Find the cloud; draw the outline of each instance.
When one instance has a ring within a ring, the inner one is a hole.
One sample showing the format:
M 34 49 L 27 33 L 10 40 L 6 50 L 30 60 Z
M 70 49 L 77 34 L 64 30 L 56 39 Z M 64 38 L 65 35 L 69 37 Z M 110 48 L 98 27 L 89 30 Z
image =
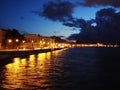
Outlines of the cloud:
M 79 4 L 85 6 L 95 6 L 100 5 L 104 6 L 108 5 L 116 7 L 120 7 L 120 0 L 84 0 L 84 2 L 80 2 Z
M 86 27 L 87 24 L 90 24 L 90 22 L 88 22 L 83 19 L 72 19 L 71 21 L 67 21 L 63 23 L 63 25 L 71 27 L 82 28 Z M 91 21 L 92 21 L 92 20 L 91 19 Z
M 116 10 L 112 8 L 102 9 L 96 13 L 96 18 L 88 21 L 81 18 L 75 18 L 72 16 L 73 12 L 74 9 L 76 5 L 71 2 L 62 0 L 58 0 L 55 2 L 56 1 L 49 2 L 45 4 L 44 3 L 43 10 L 41 11 L 34 11 L 37 15 L 42 16 L 53 21 L 58 21 L 62 22 L 63 25 L 70 27 L 75 29 L 76 28 L 80 30 L 80 33 L 76 34 L 73 34 L 68 37 L 68 39 L 74 39 L 81 43 L 102 43 L 109 44 L 107 43 L 115 44 L 120 42 L 120 12 L 116 12 Z M 83 0 L 85 2 L 79 2 L 79 5 L 88 6 L 95 6 L 100 5 L 104 6 L 109 5 L 116 7 L 120 7 L 120 1 L 118 0 L 114 1 L 116 0 Z
M 54 21 L 66 21 L 72 19 L 72 15 L 74 6 L 73 3 L 66 1 L 61 1 L 57 2 L 50 2 L 46 3 L 43 7 L 43 9 L 40 13 L 40 11 L 35 11 L 33 12 L 39 15 Z
M 111 8 L 106 8 L 108 9 L 102 9 L 96 13 L 96 17 L 95 20 L 92 20 L 86 21 L 83 19 L 79 19 L 70 23 L 63 24 L 70 27 L 75 27 L 79 28 L 77 27 L 81 28 L 80 33 L 76 34 L 71 34 L 73 35 L 69 36 L 69 39 L 74 39 L 80 42 L 81 43 L 99 43 L 97 42 L 101 43 L 110 44 L 108 43 L 114 44 L 118 44 L 116 43 L 120 44 L 120 25 L 119 27 L 120 23 L 120 12 L 116 12 L 115 9 Z M 96 25 L 94 26 L 93 24 L 95 23 Z
M 120 12 L 116 13 L 116 11 L 114 9 L 110 8 L 106 9 L 103 9 L 99 11 L 96 13 L 96 17 L 97 29 L 99 33 L 100 41 L 105 42 L 118 43 L 120 39 L 120 25 L 119 27 L 120 23 L 120 13 L 119 15 Z

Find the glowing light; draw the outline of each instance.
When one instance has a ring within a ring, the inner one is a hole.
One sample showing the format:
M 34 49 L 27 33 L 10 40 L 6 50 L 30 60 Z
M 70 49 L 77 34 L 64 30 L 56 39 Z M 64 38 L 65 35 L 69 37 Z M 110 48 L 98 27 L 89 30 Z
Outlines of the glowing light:
M 38 60 L 44 60 L 45 58 L 45 53 L 42 53 L 38 54 Z
M 61 48 L 64 48 L 64 46 L 61 46 Z
M 35 55 L 30 55 L 29 58 L 30 62 L 31 61 L 35 60 Z
M 26 50 L 26 48 L 23 48 L 23 50 Z
M 10 64 L 12 63 L 8 64 L 7 63 L 6 68 L 12 68 L 12 64 Z
M 8 39 L 8 43 L 12 43 L 12 39 Z
M 40 70 L 41 69 L 43 69 L 45 65 L 45 59 L 46 61 L 45 56 L 46 58 L 45 53 L 41 53 L 37 55 L 39 56 L 37 57 Z
M 14 58 L 13 61 L 14 59 L 14 63 L 18 65 L 20 62 L 20 58 Z
M 23 40 L 22 43 L 25 43 L 25 40 Z
M 58 62 L 60 61 L 58 60 L 57 59 L 57 56 L 59 56 L 63 49 L 59 51 L 55 51 L 46 53 L 40 53 L 37 55 L 37 59 L 36 56 L 34 54 L 29 56 L 29 58 L 25 58 L 21 59 L 18 57 L 13 59 L 13 63 L 8 64 L 5 66 L 5 70 L 4 72 L 5 78 L 1 81 L 3 82 L 2 87 L 8 90 L 16 90 L 18 88 L 25 90 L 29 90 L 32 88 L 25 85 L 23 84 L 27 83 L 27 85 L 32 85 L 30 84 L 38 86 L 48 85 L 51 85 L 51 79 L 48 78 L 50 78 L 52 74 L 51 75 L 52 70 L 54 72 L 51 68 L 52 65 L 59 66 L 58 69 L 56 70 L 62 70 L 60 69 L 59 68 L 62 68 L 64 64 Z M 55 60 L 51 60 L 53 59 L 54 56 L 56 58 Z M 45 82 L 49 82 L 48 83 L 47 85 Z M 44 83 L 45 83 L 46 84 L 42 84 Z M 41 78 L 42 76 L 42 80 Z
M 19 39 L 14 40 L 17 42 L 19 42 Z
M 45 44 L 45 41 L 42 43 Z
M 22 86 L 21 82 L 23 81 L 20 82 L 20 79 L 23 78 L 20 73 L 21 71 L 22 73 L 23 69 L 21 69 L 20 64 L 21 66 L 20 62 L 20 58 L 14 58 L 13 61 L 13 63 L 7 64 L 6 67 L 6 74 L 7 74 L 5 79 L 4 82 L 8 83 L 8 85 L 4 84 L 1 86 L 7 89 L 12 90 L 14 88 L 22 87 Z M 18 81 L 19 83 L 17 83 Z M 11 86 L 12 84 L 12 88 Z
M 32 69 L 35 65 L 35 55 L 30 55 L 29 58 L 29 65 Z
M 21 59 L 21 63 L 22 65 L 26 65 L 26 59 Z
M 32 40 L 31 42 L 33 43 L 35 41 Z
M 47 52 L 46 55 L 47 60 L 49 60 L 51 57 L 51 52 Z
M 42 43 L 42 41 L 39 42 Z

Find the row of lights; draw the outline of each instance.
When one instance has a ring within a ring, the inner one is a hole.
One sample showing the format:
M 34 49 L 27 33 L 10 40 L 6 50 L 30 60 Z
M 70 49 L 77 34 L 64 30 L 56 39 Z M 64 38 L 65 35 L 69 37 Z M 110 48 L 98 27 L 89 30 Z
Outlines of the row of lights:
M 51 43 L 49 42 L 46 43 L 46 42 L 42 40 L 43 41 L 38 42 L 41 44 L 45 44 L 50 45 L 53 47 L 58 47 L 56 46 L 60 47 L 63 47 L 64 45 L 57 43 L 53 43 L 49 44 Z M 13 42 L 13 40 L 12 39 L 8 39 L 8 42 L 9 44 Z M 19 40 L 20 39 L 15 39 L 15 43 L 16 41 L 18 44 Z M 35 40 L 31 40 L 32 45 L 33 45 L 34 41 Z M 22 43 L 25 43 L 27 41 L 23 40 Z
M 8 39 L 8 43 L 12 43 L 12 39 Z M 19 39 L 14 40 L 17 42 L 19 42 Z
M 12 39 L 8 39 L 8 43 L 12 43 Z M 15 42 L 19 42 L 19 39 L 16 39 Z M 42 42 L 41 41 L 39 42 L 45 44 L 45 40 L 44 42 Z M 24 43 L 25 43 L 25 40 L 21 41 Z M 35 41 L 32 40 L 31 42 L 33 43 Z
M 8 39 L 8 43 L 12 43 L 12 39 Z M 15 42 L 19 42 L 19 39 L 16 39 Z M 25 40 L 23 40 L 22 43 L 25 43 Z

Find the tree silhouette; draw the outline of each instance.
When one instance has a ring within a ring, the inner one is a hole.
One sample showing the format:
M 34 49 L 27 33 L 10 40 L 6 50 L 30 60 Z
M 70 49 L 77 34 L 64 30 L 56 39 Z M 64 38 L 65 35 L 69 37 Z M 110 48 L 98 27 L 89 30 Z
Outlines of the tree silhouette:
M 21 41 L 25 39 L 23 35 L 19 33 L 19 31 L 15 29 L 11 29 L 13 30 L 9 29 L 7 30 L 6 31 L 5 38 L 3 42 L 3 47 L 6 48 L 16 48 L 23 42 Z M 12 40 L 11 45 L 8 40 Z

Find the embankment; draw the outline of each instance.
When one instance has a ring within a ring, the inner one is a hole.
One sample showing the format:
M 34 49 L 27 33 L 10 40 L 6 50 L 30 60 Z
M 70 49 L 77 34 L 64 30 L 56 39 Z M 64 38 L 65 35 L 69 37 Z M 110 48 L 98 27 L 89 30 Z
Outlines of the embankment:
M 57 48 L 55 49 L 47 49 L 33 50 L 18 50 L 4 51 L 0 51 L 0 61 L 6 59 L 10 59 L 16 57 L 21 57 L 26 56 L 32 54 L 43 53 L 53 51 L 63 49 L 61 48 Z

